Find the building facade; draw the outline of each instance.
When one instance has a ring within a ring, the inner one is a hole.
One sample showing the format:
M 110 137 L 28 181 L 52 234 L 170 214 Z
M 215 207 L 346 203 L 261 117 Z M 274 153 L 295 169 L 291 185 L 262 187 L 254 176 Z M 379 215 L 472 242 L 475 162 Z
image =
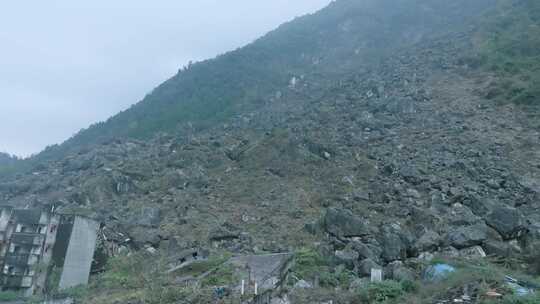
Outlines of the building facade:
M 7 206 L 0 206 L 0 289 L 16 291 L 28 296 L 45 292 L 50 288 L 48 279 L 52 272 L 60 273 L 60 282 L 57 288 L 62 289 L 88 283 L 90 270 L 96 243 L 97 231 L 99 227 L 98 223 L 92 220 L 78 216 L 67 216 L 54 213 L 54 207 L 46 207 L 42 209 L 17 209 Z

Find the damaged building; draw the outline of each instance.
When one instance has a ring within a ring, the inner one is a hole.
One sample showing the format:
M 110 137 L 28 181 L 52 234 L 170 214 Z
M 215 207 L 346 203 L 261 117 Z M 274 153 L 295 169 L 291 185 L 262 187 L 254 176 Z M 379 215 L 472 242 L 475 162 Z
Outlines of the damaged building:
M 62 215 L 55 212 L 54 207 L 48 207 L 32 209 L 18 209 L 8 206 L 0 206 L 0 262 L 1 266 L 0 283 L 0 289 L 15 291 L 28 296 L 45 293 L 50 289 L 64 289 L 88 283 L 92 261 L 96 245 L 97 232 L 100 225 L 94 220 L 80 216 L 72 215 Z

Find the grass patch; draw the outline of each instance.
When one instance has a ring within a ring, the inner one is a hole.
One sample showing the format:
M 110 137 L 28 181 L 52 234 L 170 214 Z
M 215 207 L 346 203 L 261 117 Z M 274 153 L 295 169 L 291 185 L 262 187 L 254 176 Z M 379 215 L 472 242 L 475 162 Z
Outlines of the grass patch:
M 202 275 L 207 272 L 213 270 L 217 268 L 228 260 L 230 259 L 230 255 L 225 255 L 221 257 L 214 257 L 207 260 L 196 261 L 191 264 L 171 273 L 177 276 L 191 276 L 196 277 Z
M 474 67 L 480 67 L 493 72 L 499 76 L 499 80 L 489 90 L 487 97 L 498 101 L 515 103 L 520 105 L 535 106 L 540 106 L 540 1 L 534 0 L 500 0 L 498 6 L 484 18 L 477 36 L 476 51 L 477 55 L 472 59 L 468 59 L 474 64 L 468 64 Z
M 288 283 L 293 286 L 296 281 L 303 280 L 310 282 L 318 281 L 321 287 L 343 287 L 348 288 L 349 285 L 357 276 L 352 272 L 340 267 L 333 268 L 330 262 L 313 249 L 303 248 L 298 251 L 295 255 L 294 261 L 289 278 L 293 280 Z
M 232 265 L 228 264 L 223 264 L 210 274 L 201 281 L 201 285 L 204 287 L 228 286 L 238 281 L 235 275 L 235 272 Z
M 389 280 L 378 283 L 373 283 L 369 284 L 366 288 L 359 290 L 359 297 L 363 302 L 371 304 L 372 303 L 393 303 L 402 297 L 406 292 L 402 284 L 398 282 Z
M 3 291 L 5 292 L 0 292 L 0 302 L 14 301 L 19 299 L 20 297 L 21 296 L 17 293 L 12 291 Z

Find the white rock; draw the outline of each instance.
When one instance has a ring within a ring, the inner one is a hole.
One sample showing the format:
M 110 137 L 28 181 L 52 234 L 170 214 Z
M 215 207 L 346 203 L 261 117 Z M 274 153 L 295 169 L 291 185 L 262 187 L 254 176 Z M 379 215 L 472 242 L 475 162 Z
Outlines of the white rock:
M 294 286 L 294 288 L 305 289 L 310 289 L 314 286 L 308 282 L 304 280 L 299 280 Z

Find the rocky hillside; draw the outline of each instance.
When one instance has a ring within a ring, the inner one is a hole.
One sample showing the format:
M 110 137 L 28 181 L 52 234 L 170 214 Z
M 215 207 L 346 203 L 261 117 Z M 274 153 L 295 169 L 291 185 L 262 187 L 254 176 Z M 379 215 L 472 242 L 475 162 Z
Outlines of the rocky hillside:
M 41 163 L 31 171 L 0 183 L 0 199 L 12 205 L 56 203 L 66 212 L 82 212 L 102 220 L 106 226 L 129 236 L 131 251 L 144 248 L 165 252 L 196 247 L 209 248 L 213 255 L 294 252 L 306 247 L 325 259 L 325 271 L 338 277 L 345 267 L 353 280 L 365 276 L 372 267 L 383 267 L 389 278 L 415 280 L 421 265 L 436 257 L 459 258 L 483 258 L 486 254 L 505 260 L 520 259 L 520 268 L 540 243 L 540 131 L 534 111 L 517 102 L 495 102 L 492 91 L 508 76 L 488 67 L 482 62 L 485 37 L 491 37 L 488 22 L 496 11 L 495 1 L 340 1 L 315 15 L 305 17 L 284 26 L 246 48 L 194 66 L 172 78 L 134 108 L 73 138 L 72 144 L 94 132 L 110 132 L 106 141 L 70 152 L 60 159 Z M 92 288 L 110 294 L 136 295 L 146 288 L 145 284 L 112 288 L 98 283 Z M 337 279 L 310 293 L 322 292 L 325 297 L 345 304 L 333 291 L 338 287 L 353 292 L 354 288 Z M 147 123 L 155 126 L 144 132 L 167 131 L 143 140 L 114 130 L 136 130 Z M 203 95 L 206 88 L 215 90 L 227 106 L 218 106 L 229 114 L 214 120 L 216 96 Z M 172 129 L 157 111 L 169 111 L 169 106 L 180 107 L 170 115 L 187 115 L 170 119 L 179 125 Z M 218 82 L 232 70 L 239 75 L 226 86 Z M 199 113 L 195 105 L 212 110 L 211 118 L 184 113 Z M 317 281 L 310 272 L 296 271 L 297 279 Z M 209 122 L 204 129 L 187 121 Z M 193 99 L 180 99 L 177 94 L 189 94 Z M 260 66 L 244 60 L 262 59 Z M 270 67 L 277 69 L 276 74 L 268 74 Z M 385 52 L 374 53 L 386 44 Z M 308 298 L 305 303 L 320 303 Z M 265 52 L 255 51 L 266 45 Z
M 473 3 L 462 0 L 449 2 L 440 0 L 435 1 L 415 0 L 412 6 L 410 0 L 391 1 L 357 0 L 340 0 L 333 3 L 318 13 L 300 18 L 283 25 L 250 45 L 206 61 L 193 64 L 179 70 L 178 74 L 156 88 L 139 103 L 104 122 L 98 123 L 81 132 L 61 145 L 50 147 L 21 166 L 21 171 L 28 171 L 28 167 L 52 160 L 57 160 L 80 149 L 118 138 L 147 139 L 159 132 L 174 132 L 181 126 L 190 125 L 198 130 L 211 128 L 232 118 L 236 114 L 259 109 L 270 99 L 278 94 L 295 78 L 305 77 L 314 85 L 324 88 L 360 67 L 376 62 L 393 51 L 415 43 L 427 36 L 440 34 L 450 28 L 457 28 L 496 0 L 478 0 Z

